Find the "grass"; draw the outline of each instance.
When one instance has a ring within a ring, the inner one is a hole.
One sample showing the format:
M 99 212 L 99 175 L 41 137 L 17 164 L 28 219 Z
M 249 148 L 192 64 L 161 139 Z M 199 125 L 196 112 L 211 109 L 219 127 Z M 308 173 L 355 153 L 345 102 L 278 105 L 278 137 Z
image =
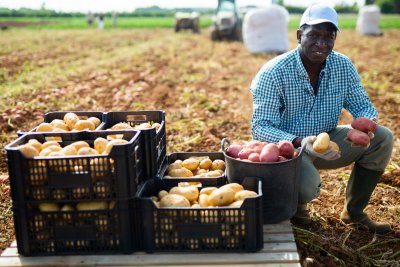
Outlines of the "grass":
M 0 22 L 5 21 L 32 22 L 41 22 L 45 21 L 49 23 L 46 24 L 34 25 L 28 27 L 34 29 L 75 29 L 96 28 L 96 22 L 90 28 L 86 23 L 85 17 L 63 18 L 49 18 L 21 17 L 16 18 L 0 17 Z M 174 17 L 132 17 L 130 18 L 122 17 L 117 19 L 117 24 L 116 28 L 172 28 L 175 22 Z M 387 29 L 391 28 L 400 29 L 400 15 L 382 15 L 380 19 L 379 25 L 381 29 Z M 341 29 L 352 29 L 356 28 L 357 14 L 341 14 L 340 17 L 339 25 Z M 297 29 L 301 16 L 297 14 L 290 16 L 289 29 Z M 212 23 L 212 19 L 209 16 L 200 18 L 200 23 L 202 28 L 209 27 Z M 105 29 L 109 29 L 113 28 L 112 23 L 112 19 L 109 17 L 105 17 Z

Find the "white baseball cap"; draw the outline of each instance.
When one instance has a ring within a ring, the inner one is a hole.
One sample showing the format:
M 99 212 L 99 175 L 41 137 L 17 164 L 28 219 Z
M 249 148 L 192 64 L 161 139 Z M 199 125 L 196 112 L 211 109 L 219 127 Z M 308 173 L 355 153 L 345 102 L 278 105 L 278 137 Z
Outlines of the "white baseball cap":
M 340 31 L 339 27 L 338 26 L 338 16 L 336 12 L 333 8 L 323 4 L 314 4 L 306 9 L 302 16 L 299 27 L 303 26 L 305 24 L 310 25 L 314 25 L 327 22 L 331 23 L 335 26 L 338 31 Z

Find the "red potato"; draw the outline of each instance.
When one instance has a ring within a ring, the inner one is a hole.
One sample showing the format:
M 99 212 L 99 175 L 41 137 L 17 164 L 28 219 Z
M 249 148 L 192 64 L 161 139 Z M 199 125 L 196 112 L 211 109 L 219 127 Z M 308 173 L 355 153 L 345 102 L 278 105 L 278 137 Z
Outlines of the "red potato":
M 294 148 L 293 144 L 289 141 L 285 140 L 279 141 L 277 145 L 279 149 L 279 155 L 284 157 L 288 159 L 290 159 L 293 157 L 294 153 Z
M 265 143 L 258 140 L 252 140 L 248 142 L 245 145 L 245 147 L 253 150 L 258 153 L 261 153 L 262 148 L 264 147 Z
M 278 158 L 278 162 L 281 162 L 289 160 L 288 159 L 280 155 Z
M 277 162 L 279 158 L 279 149 L 277 145 L 272 143 L 268 143 L 270 144 L 265 145 L 262 150 L 260 156 L 260 162 Z
M 239 153 L 238 155 L 240 159 L 248 159 L 248 158 L 250 154 L 256 152 L 252 149 L 247 148 L 243 148 Z
M 351 127 L 357 130 L 364 132 L 364 133 L 373 132 L 375 131 L 377 127 L 377 123 L 368 118 L 364 117 L 361 117 L 356 119 L 351 123 Z
M 368 135 L 365 133 L 356 129 L 351 129 L 347 134 L 347 138 L 352 142 L 357 145 L 362 146 L 366 146 L 370 143 L 370 139 Z
M 227 155 L 234 158 L 238 158 L 239 156 L 239 152 L 242 150 L 243 146 L 238 144 L 231 144 L 227 149 L 226 151 Z
M 248 159 L 252 162 L 260 162 L 260 157 L 259 153 L 255 152 L 251 153 L 248 157 Z

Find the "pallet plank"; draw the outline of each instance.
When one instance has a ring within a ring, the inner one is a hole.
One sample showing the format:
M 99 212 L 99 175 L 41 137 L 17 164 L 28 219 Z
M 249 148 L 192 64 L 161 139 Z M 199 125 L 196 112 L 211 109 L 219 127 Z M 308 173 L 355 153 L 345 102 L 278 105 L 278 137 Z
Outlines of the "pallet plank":
M 229 267 L 227 266 L 254 267 L 262 266 L 271 267 L 300 267 L 300 260 L 295 241 L 292 228 L 290 221 L 286 221 L 276 224 L 263 225 L 264 245 L 263 249 L 255 253 L 219 253 L 183 252 L 185 253 L 171 252 L 148 253 L 142 252 L 138 252 L 127 255 L 90 255 L 68 256 L 25 257 L 18 255 L 17 246 L 15 241 L 3 252 L 0 258 L 0 266 L 8 266 L 13 267 L 20 266 L 27 267 L 50 266 L 73 266 L 80 267 L 97 265 L 98 266 L 144 266 L 148 267 L 155 266 L 184 266 L 191 265 L 192 267 L 209 266 Z

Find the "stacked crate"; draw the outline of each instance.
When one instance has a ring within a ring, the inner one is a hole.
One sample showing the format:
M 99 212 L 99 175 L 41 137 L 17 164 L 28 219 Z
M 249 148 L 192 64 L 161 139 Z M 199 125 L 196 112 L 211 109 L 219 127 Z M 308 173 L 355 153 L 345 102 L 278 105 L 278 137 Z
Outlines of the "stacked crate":
M 249 179 L 242 183 L 244 187 L 259 193 L 258 197 L 246 200 L 240 208 L 158 208 L 151 199 L 153 193 L 160 189 L 168 190 L 182 182 L 199 181 L 202 187 L 219 186 L 226 184 L 225 173 L 216 177 L 198 178 L 175 177 L 171 179 L 164 178 L 168 165 L 177 160 L 183 160 L 193 157 L 206 157 L 212 160 L 224 160 L 224 154 L 220 152 L 186 152 L 166 154 L 166 135 L 165 112 L 160 110 L 138 111 L 84 112 L 73 112 L 83 119 L 95 117 L 102 121 L 95 129 L 69 132 L 36 132 L 37 127 L 28 132 L 18 132 L 20 137 L 6 147 L 13 204 L 15 230 L 19 254 L 27 256 L 127 253 L 138 251 L 217 251 L 221 252 L 240 251 L 258 251 L 263 245 L 262 229 L 261 182 Z M 42 143 L 48 140 L 56 140 L 62 147 L 78 141 L 85 141 L 92 146 L 95 140 L 100 137 L 107 139 L 121 138 L 127 141 L 125 144 L 115 145 L 109 154 L 72 156 L 40 157 L 27 158 L 18 148 L 32 139 L 36 139 Z M 44 122 L 50 123 L 54 120 L 61 120 L 68 112 L 48 112 L 44 117 Z M 120 130 L 115 130 L 115 125 L 130 126 Z M 145 124 L 158 127 L 141 127 Z

